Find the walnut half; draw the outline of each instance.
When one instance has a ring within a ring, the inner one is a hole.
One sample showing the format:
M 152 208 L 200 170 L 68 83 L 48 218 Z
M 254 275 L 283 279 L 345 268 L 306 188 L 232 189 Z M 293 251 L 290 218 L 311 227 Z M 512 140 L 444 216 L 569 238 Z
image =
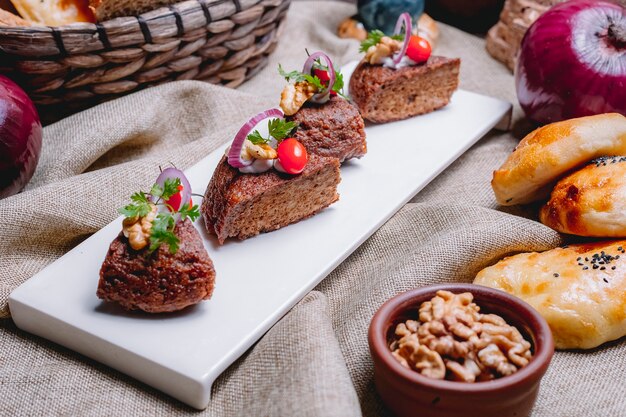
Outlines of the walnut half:
M 149 242 L 152 224 L 157 214 L 157 209 L 156 205 L 152 204 L 151 205 L 152 210 L 146 216 L 140 217 L 131 217 L 123 219 L 123 235 L 128 238 L 129 243 L 131 247 L 136 250 L 140 250 L 146 247 Z
M 365 59 L 369 64 L 374 65 L 378 65 L 383 64 L 386 58 L 390 57 L 401 49 L 402 43 L 387 36 L 384 36 L 379 43 L 370 47 L 366 52 Z
M 316 87 L 312 84 L 305 81 L 301 82 L 298 82 L 294 84 L 288 84 L 281 93 L 280 106 L 286 116 L 290 116 L 295 114 L 304 104 L 308 100 L 316 93 Z

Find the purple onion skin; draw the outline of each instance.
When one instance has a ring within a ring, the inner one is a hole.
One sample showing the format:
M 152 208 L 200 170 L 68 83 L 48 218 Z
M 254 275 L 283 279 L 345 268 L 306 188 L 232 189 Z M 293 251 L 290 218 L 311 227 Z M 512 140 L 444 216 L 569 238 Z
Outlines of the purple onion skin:
M 626 10 L 620 5 L 604 1 L 584 0 L 572 0 L 553 7 L 539 18 L 529 29 L 523 38 L 515 74 L 517 96 L 521 106 L 529 119 L 539 124 L 545 124 L 572 118 L 611 112 L 616 112 L 626 115 Z
M 0 74 L 0 198 L 4 198 L 15 194 L 21 191 L 32 177 L 38 162 L 42 144 L 42 126 L 34 104 L 27 95 L 19 86 L 9 79 Z

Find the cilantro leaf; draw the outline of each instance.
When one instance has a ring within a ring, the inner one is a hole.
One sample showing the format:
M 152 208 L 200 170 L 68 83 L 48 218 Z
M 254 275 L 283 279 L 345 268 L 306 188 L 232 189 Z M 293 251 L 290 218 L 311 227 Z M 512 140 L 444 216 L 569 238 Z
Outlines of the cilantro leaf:
M 270 120 L 268 124 L 269 134 L 273 137 L 279 142 L 286 138 L 290 136 L 297 127 L 298 123 L 290 121 L 287 121 L 284 119 L 275 118 Z
M 251 142 L 256 145 L 269 142 L 269 138 L 265 138 L 261 136 L 260 132 L 256 129 L 255 131 L 247 136 L 247 140 Z
M 296 83 L 301 82 L 307 82 L 313 85 L 317 91 L 320 91 L 326 88 L 326 87 L 319 77 L 312 75 L 303 73 L 296 70 L 289 72 L 285 71 L 279 63 L 279 72 L 287 81 Z M 335 70 L 335 81 L 333 85 L 332 90 L 347 100 L 347 98 L 342 92 L 344 85 L 343 74 L 339 71 Z M 318 62 L 316 66 L 320 69 L 327 70 L 327 67 Z
M 315 87 L 317 91 L 323 90 L 326 87 L 318 77 L 306 74 L 302 74 L 303 79 Z
M 370 47 L 380 43 L 383 37 L 386 36 L 385 33 L 379 30 L 374 30 L 369 32 L 367 38 L 363 41 L 361 43 L 360 47 L 359 52 L 365 53 Z M 405 35 L 401 34 L 397 35 L 388 36 L 395 40 L 403 40 Z
M 179 188 L 181 182 L 180 178 L 167 178 L 164 183 L 163 192 L 161 196 L 164 200 L 167 200 L 180 191 Z
M 167 200 L 175 194 L 179 192 L 179 187 L 181 184 L 180 178 L 169 178 L 164 181 L 164 186 L 162 187 L 158 184 L 155 183 L 150 190 L 149 194 L 158 199 L 160 198 L 164 200 Z
M 169 248 L 170 253 L 175 254 L 178 250 L 180 241 L 174 232 L 175 224 L 175 220 L 172 214 L 168 212 L 169 213 L 159 213 L 153 222 L 150 233 L 150 244 L 149 251 L 153 252 L 163 244 L 167 244 Z
M 161 197 L 163 194 L 163 188 L 157 184 L 155 183 L 152 187 L 149 193 L 151 195 L 157 198 L 157 199 Z
M 304 81 L 303 74 L 300 72 L 296 70 L 287 73 L 279 63 L 279 69 L 278 67 L 279 74 L 283 77 L 289 82 L 291 81 L 298 82 Z
M 289 122 L 284 119 L 276 118 L 269 120 L 268 125 L 269 133 L 270 137 L 264 138 L 257 129 L 246 137 L 254 144 L 266 144 L 270 142 L 271 136 L 279 142 L 288 137 L 294 132 L 298 125 L 296 122 Z
M 313 85 L 316 89 L 320 90 L 325 88 L 320 79 L 316 76 L 305 74 L 301 72 L 296 70 L 289 72 L 285 71 L 279 63 L 279 71 L 280 75 L 284 77 L 288 82 L 292 82 L 296 83 L 301 82 L 307 82 Z
M 193 221 L 200 217 L 200 214 L 198 205 L 194 205 L 190 207 L 189 203 L 185 203 L 178 211 L 181 217 L 182 222 L 183 221 L 187 218 L 190 218 L 192 222 Z
M 147 215 L 152 209 L 150 205 L 150 202 L 144 192 L 134 193 L 131 197 L 132 203 L 127 205 L 122 208 L 118 209 L 118 212 L 126 217 L 142 217 Z

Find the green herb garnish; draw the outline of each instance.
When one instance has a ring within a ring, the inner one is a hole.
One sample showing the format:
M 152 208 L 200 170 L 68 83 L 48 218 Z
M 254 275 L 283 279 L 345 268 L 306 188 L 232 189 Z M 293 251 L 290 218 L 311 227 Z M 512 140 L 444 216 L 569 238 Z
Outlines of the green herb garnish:
M 181 184 L 180 178 L 169 179 L 165 180 L 163 187 L 157 184 L 153 185 L 149 193 L 141 191 L 133 194 L 131 197 L 131 203 L 117 210 L 127 218 L 140 218 L 149 214 L 152 210 L 152 205 L 161 206 L 166 206 L 169 210 L 158 213 L 153 222 L 150 231 L 150 241 L 149 252 L 152 253 L 163 244 L 167 244 L 171 253 L 174 254 L 178 251 L 180 242 L 174 231 L 176 224 L 175 214 L 179 214 L 181 222 L 188 218 L 194 221 L 199 218 L 200 214 L 198 205 L 191 206 L 188 202 L 182 205 L 178 211 L 173 210 L 173 208 L 165 203 L 169 199 L 178 192 Z M 148 196 L 152 196 L 155 201 L 152 201 Z
M 326 87 L 317 76 L 306 74 L 296 70 L 289 72 L 285 71 L 280 64 L 278 70 L 280 75 L 285 78 L 288 82 L 292 82 L 296 83 L 301 82 L 307 82 L 313 85 L 318 92 L 326 88 Z M 335 81 L 332 90 L 345 99 L 348 99 L 343 93 L 344 82 L 342 72 L 335 70 Z M 327 67 L 323 66 L 318 60 L 316 63 L 316 68 L 322 69 L 327 71 Z
M 367 52 L 370 47 L 376 45 L 381 42 L 382 38 L 387 35 L 385 33 L 379 30 L 374 30 L 369 32 L 367 38 L 363 41 L 361 43 L 359 51 L 363 53 Z M 396 35 L 388 36 L 395 40 L 404 40 L 405 35 L 400 34 Z
M 150 202 L 144 192 L 135 193 L 131 196 L 131 200 L 134 203 L 129 204 L 122 208 L 118 209 L 118 212 L 126 217 L 142 217 L 147 215 L 151 210 Z
M 268 123 L 269 137 L 266 138 L 262 136 L 258 130 L 256 130 L 247 136 L 247 139 L 254 144 L 265 144 L 269 143 L 272 137 L 279 142 L 291 136 L 297 127 L 297 123 L 278 118 L 273 118 Z

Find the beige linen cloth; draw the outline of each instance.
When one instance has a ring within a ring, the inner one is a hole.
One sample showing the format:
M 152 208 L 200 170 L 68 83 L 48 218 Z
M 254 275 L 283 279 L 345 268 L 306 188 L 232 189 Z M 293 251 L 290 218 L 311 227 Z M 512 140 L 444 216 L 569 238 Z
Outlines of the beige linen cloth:
M 564 242 L 557 233 L 530 219 L 534 210 L 517 208 L 502 211 L 497 207 L 489 185 L 492 170 L 498 167 L 517 143 L 525 128 L 518 123 L 519 133 L 491 133 L 472 148 L 392 218 L 266 334 L 251 350 L 233 365 L 215 383 L 209 408 L 200 413 L 137 381 L 64 348 L 18 330 L 8 317 L 7 296 L 14 288 L 116 217 L 116 210 L 134 190 L 145 188 L 154 179 L 156 166 L 170 162 L 185 169 L 230 138 L 243 121 L 254 112 L 275 105 L 282 82 L 275 70 L 279 61 L 289 70 L 301 66 L 305 48 L 326 50 L 340 65 L 357 57 L 357 42 L 337 39 L 335 29 L 340 20 L 354 12 L 354 7 L 346 4 L 297 2 L 292 5 L 282 40 L 268 67 L 236 92 L 199 82 L 177 82 L 144 91 L 73 116 L 45 129 L 43 153 L 36 174 L 24 193 L 0 201 L 0 300 L 0 342 L 0 416 L 35 415 L 89 416 L 176 415 L 255 416 L 371 416 L 388 414 L 374 390 L 366 333 L 373 313 L 386 300 L 400 292 L 427 284 L 450 282 L 470 282 L 481 268 L 515 252 L 549 249 Z M 533 416 L 626 416 L 626 346 L 622 340 L 588 352 L 557 352 L 542 385 Z M 439 54 L 462 57 L 462 88 L 515 101 L 513 80 L 507 69 L 487 56 L 482 40 L 443 25 Z

